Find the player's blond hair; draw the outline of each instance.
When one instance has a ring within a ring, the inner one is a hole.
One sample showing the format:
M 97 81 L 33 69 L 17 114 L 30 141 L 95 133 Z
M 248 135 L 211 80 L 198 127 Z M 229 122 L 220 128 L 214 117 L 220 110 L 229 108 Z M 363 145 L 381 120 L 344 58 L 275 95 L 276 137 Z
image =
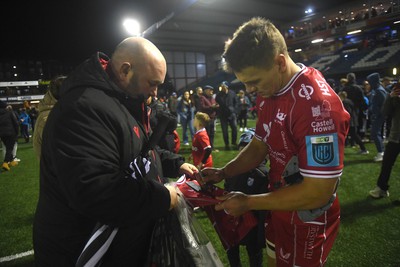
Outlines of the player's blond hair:
M 209 115 L 205 113 L 201 112 L 197 112 L 195 115 L 195 117 L 199 122 L 202 125 L 200 126 L 205 126 L 209 123 L 210 119 Z

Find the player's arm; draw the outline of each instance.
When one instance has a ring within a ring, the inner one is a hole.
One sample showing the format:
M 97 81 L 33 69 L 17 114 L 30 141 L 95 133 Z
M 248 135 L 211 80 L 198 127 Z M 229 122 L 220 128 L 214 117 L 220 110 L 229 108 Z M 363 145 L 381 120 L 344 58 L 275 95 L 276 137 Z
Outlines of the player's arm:
M 266 144 L 260 141 L 255 138 L 253 138 L 251 142 L 242 150 L 239 153 L 239 154 L 222 168 L 221 169 L 213 168 L 206 168 L 202 170 L 202 181 L 199 181 L 200 183 L 207 182 L 217 183 L 229 177 L 236 176 L 243 173 L 247 172 L 257 167 L 265 158 L 268 152 Z
M 242 214 L 249 210 L 278 210 L 282 211 L 305 210 L 309 210 L 319 208 L 327 204 L 335 191 L 338 178 L 312 178 L 304 177 L 304 180 L 300 183 L 284 187 L 276 191 L 268 193 L 256 195 L 247 195 L 240 192 L 233 192 L 219 198 L 221 200 L 226 200 L 216 205 L 216 210 L 226 209 L 231 215 L 237 216 Z
M 266 158 L 268 151 L 267 145 L 263 142 L 255 138 L 253 138 L 249 144 L 242 150 L 239 153 L 234 159 L 227 163 L 223 169 L 225 175 L 229 177 L 238 175 L 249 171 L 259 166 L 260 163 Z
M 308 210 L 322 207 L 328 203 L 336 189 L 338 178 L 312 178 L 304 177 L 302 182 L 285 187 L 273 192 L 261 195 L 248 196 L 248 201 L 249 209 L 261 210 L 265 209 L 270 210 Z

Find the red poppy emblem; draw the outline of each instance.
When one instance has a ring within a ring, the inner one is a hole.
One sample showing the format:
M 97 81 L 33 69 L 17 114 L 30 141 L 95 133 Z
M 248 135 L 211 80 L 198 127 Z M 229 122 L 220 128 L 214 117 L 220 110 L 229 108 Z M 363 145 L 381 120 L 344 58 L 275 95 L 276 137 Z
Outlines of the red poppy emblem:
M 134 126 L 133 129 L 138 138 L 140 138 L 139 128 L 136 126 Z

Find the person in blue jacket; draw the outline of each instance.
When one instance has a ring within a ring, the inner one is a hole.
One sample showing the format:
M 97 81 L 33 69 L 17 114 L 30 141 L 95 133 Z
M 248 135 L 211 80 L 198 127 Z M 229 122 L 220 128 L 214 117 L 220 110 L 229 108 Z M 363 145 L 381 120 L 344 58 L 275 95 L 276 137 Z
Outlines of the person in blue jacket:
M 368 74 L 367 79 L 371 87 L 372 92 L 372 96 L 371 101 L 369 108 L 371 116 L 371 130 L 370 132 L 371 138 L 374 142 L 377 150 L 377 154 L 374 158 L 374 161 L 378 162 L 383 160 L 384 151 L 384 147 L 382 133 L 382 128 L 385 121 L 385 117 L 382 110 L 387 94 L 386 90 L 383 87 L 380 83 L 380 77 L 379 73 L 373 73 L 369 75 Z
M 26 143 L 28 143 L 30 138 L 29 135 L 29 127 L 31 124 L 31 120 L 30 116 L 27 113 L 25 108 L 22 108 L 18 119 L 19 119 L 20 122 L 21 132 L 22 137 L 24 138 Z

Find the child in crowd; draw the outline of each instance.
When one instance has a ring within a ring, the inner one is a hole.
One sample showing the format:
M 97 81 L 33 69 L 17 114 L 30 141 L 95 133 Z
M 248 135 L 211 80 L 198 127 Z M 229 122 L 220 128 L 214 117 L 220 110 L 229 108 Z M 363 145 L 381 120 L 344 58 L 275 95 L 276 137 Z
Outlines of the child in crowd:
M 208 114 L 201 112 L 197 112 L 193 121 L 193 125 L 196 131 L 192 141 L 192 151 L 191 155 L 188 159 L 192 158 L 194 164 L 199 170 L 208 167 L 212 167 L 213 165 L 212 154 L 211 156 L 212 148 L 210 142 L 209 137 L 205 128 L 205 127 L 211 119 Z
M 249 259 L 250 267 L 261 267 L 263 263 L 263 249 L 265 246 L 265 228 L 264 224 L 267 211 L 253 211 L 254 214 L 258 221 L 258 224 L 252 229 L 249 232 L 240 242 L 240 244 L 227 250 L 227 254 L 230 265 L 232 267 L 242 266 L 240 259 L 240 245 L 245 245 Z M 246 173 L 226 179 L 224 186 L 226 191 L 240 191 L 246 194 L 259 194 L 267 192 L 268 184 L 268 170 L 266 166 L 266 160 L 256 168 Z M 241 135 L 239 140 L 238 149 L 241 150 L 249 143 L 253 137 L 255 132 L 255 128 L 250 128 Z M 269 249 L 273 250 L 273 246 Z

